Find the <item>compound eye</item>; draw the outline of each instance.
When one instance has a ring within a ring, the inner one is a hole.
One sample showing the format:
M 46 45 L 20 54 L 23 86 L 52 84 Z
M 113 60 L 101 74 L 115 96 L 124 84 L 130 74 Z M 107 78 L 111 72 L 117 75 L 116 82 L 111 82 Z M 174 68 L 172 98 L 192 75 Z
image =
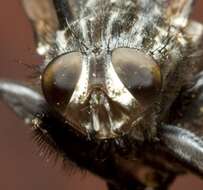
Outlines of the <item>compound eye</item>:
M 161 75 L 159 66 L 158 66 L 152 58 L 145 54 L 134 49 L 126 48 L 119 48 L 115 50 L 114 49 L 112 56 L 112 63 L 116 72 L 118 76 L 125 86 L 134 97 L 143 105 L 148 105 L 152 103 L 159 93 L 161 88 Z
M 50 104 L 61 111 L 63 111 L 69 102 L 74 91 L 77 83 L 79 79 L 81 71 L 82 60 L 81 55 L 79 52 L 72 52 L 74 53 L 65 54 L 57 58 L 50 63 L 45 70 L 42 77 L 42 87 L 45 97 L 49 104 Z

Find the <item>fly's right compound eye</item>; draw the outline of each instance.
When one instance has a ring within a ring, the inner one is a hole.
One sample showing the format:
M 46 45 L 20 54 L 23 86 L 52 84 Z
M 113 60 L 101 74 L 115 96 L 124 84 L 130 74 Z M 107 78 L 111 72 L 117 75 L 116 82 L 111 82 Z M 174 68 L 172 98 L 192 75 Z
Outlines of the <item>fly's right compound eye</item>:
M 71 53 L 62 55 L 51 62 L 45 70 L 42 77 L 42 86 L 45 97 L 49 104 L 53 106 L 58 110 L 62 111 L 62 113 L 69 102 L 75 89 L 75 88 L 80 76 L 82 65 L 82 55 L 78 52 L 73 52 Z

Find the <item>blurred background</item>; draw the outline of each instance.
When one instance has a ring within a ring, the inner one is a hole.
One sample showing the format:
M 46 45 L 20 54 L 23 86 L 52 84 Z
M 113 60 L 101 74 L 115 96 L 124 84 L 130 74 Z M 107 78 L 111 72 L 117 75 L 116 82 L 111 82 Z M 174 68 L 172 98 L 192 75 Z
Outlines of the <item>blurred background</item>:
M 95 190 L 105 190 L 105 183 L 100 179 L 88 173 L 81 172 L 77 170 L 67 169 L 64 171 L 61 164 L 55 164 L 51 161 L 42 159 L 39 154 L 37 145 L 34 144 L 32 140 L 29 128 L 23 124 L 21 120 L 16 117 L 14 113 L 10 111 L 7 107 L 0 102 L 0 189 L 5 190 L 57 190 L 78 190 L 82 189 Z M 31 71 L 24 64 L 37 64 L 42 61 L 36 54 L 34 49 L 32 31 L 29 23 L 26 18 L 18 0 L 7 0 L 5 1 L 1 1 L 0 10 L 0 77 L 21 80 L 26 80 Z M 187 190 L 203 190 L 203 181 L 196 177 L 192 176 L 185 176 L 177 179 L 171 190 L 178 190 L 182 189 Z M 194 11 L 193 18 L 202 22 L 203 22 L 203 1 L 198 0 Z

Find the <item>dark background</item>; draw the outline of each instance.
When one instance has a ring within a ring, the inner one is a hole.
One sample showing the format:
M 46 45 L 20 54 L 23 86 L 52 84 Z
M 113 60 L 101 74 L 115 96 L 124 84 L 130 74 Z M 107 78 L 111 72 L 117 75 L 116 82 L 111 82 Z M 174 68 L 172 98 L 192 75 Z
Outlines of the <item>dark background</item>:
M 6 106 L 0 103 L 0 189 L 5 190 L 57 190 L 77 190 L 81 189 L 96 190 L 105 190 L 105 185 L 103 181 L 87 173 L 81 172 L 76 169 L 70 169 L 62 170 L 62 165 L 59 163 L 55 165 L 52 161 L 47 160 L 43 161 L 39 154 L 37 145 L 33 144 L 30 132 L 29 127 L 25 126 L 21 120 L 16 117 L 14 113 L 9 110 Z M 38 64 L 41 60 L 35 53 L 33 42 L 31 29 L 18 0 L 3 0 L 0 5 L 0 78 L 27 79 L 28 73 L 32 72 L 23 64 Z M 203 181 L 193 176 L 178 177 L 178 179 L 173 186 L 172 190 L 184 189 L 187 190 L 203 190 Z M 199 21 L 203 21 L 203 1 L 199 0 L 196 5 L 193 17 Z

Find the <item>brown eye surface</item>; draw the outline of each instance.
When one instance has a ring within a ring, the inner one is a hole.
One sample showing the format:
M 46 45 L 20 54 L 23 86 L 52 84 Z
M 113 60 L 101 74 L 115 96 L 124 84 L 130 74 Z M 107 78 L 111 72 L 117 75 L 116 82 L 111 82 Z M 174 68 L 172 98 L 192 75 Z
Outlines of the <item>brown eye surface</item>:
M 72 52 L 74 53 L 65 54 L 57 58 L 51 63 L 48 65 L 43 74 L 42 79 L 42 86 L 44 94 L 49 104 L 53 105 L 56 108 L 61 110 L 62 111 L 67 105 L 68 104 L 75 89 L 75 87 L 80 77 L 82 60 L 81 55 L 79 52 Z
M 149 105 L 156 98 L 159 93 L 161 86 L 161 75 L 159 66 L 158 66 L 152 58 L 145 54 L 134 49 L 126 48 L 119 48 L 115 50 L 114 49 L 112 56 L 112 62 L 115 70 L 120 79 L 123 83 L 125 86 L 131 93 L 140 103 Z

